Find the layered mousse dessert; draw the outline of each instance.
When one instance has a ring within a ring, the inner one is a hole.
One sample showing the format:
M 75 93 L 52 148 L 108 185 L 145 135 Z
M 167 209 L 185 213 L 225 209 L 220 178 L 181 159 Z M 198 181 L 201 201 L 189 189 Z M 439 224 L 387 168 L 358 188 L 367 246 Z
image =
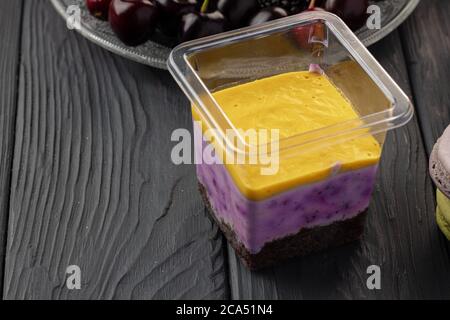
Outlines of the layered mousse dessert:
M 217 223 L 246 266 L 255 269 L 269 266 L 289 258 L 344 244 L 359 238 L 363 231 L 364 217 L 370 201 L 381 152 L 381 144 L 369 132 L 345 139 L 332 136 L 332 127 L 337 124 L 350 126 L 360 122 L 360 116 L 352 104 L 324 73 L 316 70 L 285 73 L 229 87 L 214 92 L 212 96 L 236 130 L 278 130 L 279 141 L 288 141 L 305 133 L 309 134 L 309 140 L 313 140 L 316 134 L 317 141 L 304 147 L 302 152 L 289 153 L 280 149 L 278 168 L 273 174 L 262 174 L 261 165 L 228 163 L 223 159 L 216 159 L 224 152 L 208 153 L 203 151 L 211 145 L 218 151 L 224 146 L 204 139 L 196 145 L 196 157 L 203 157 L 202 163 L 197 164 L 197 172 L 200 189 L 206 204 Z M 208 125 L 193 105 L 194 129 L 198 135 L 204 135 Z M 331 139 L 319 139 L 328 133 L 329 129 Z

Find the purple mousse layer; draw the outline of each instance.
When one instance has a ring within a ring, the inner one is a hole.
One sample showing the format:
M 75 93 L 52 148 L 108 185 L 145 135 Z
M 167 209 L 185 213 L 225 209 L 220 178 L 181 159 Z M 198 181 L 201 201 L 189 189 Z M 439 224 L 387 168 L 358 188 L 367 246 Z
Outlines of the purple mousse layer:
M 377 171 L 377 165 L 372 166 L 357 170 L 337 174 L 325 180 L 292 189 L 264 200 L 254 201 L 245 198 L 237 187 L 225 166 L 221 164 L 206 164 L 213 163 L 212 159 L 203 159 L 205 162 L 196 165 L 198 180 L 206 190 L 208 199 L 215 215 L 218 220 L 230 226 L 233 230 L 237 238 L 251 254 L 257 254 L 268 242 L 298 233 L 301 229 L 306 228 L 310 229 L 319 226 L 325 226 L 335 222 L 350 219 L 365 211 L 369 205 Z M 196 159 L 203 150 L 196 146 Z

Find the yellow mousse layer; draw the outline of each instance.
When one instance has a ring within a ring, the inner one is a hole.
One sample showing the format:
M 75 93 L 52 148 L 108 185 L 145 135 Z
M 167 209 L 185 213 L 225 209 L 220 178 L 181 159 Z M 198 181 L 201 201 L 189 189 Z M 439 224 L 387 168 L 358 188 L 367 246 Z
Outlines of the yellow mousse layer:
M 354 120 L 360 118 L 351 104 L 331 82 L 326 76 L 303 71 L 282 74 L 235 86 L 213 93 L 215 99 L 235 128 L 244 130 L 253 129 L 278 129 L 280 139 L 286 138 L 321 128 L 340 123 L 347 120 Z M 338 166 L 340 172 L 358 169 L 377 164 L 380 157 L 381 149 L 380 145 L 370 133 L 350 140 L 333 143 L 329 141 L 324 145 L 320 145 L 295 155 L 285 156 L 281 153 L 279 160 L 279 171 L 273 175 L 261 175 L 261 165 L 251 165 L 225 164 L 236 185 L 243 195 L 252 200 L 262 200 L 289 189 L 305 184 L 316 182 L 324 179 L 335 173 Z M 194 120 L 203 120 L 193 107 Z M 207 129 L 204 120 L 202 124 L 203 130 Z M 221 147 L 215 143 L 216 149 Z M 320 136 L 324 134 L 321 129 Z

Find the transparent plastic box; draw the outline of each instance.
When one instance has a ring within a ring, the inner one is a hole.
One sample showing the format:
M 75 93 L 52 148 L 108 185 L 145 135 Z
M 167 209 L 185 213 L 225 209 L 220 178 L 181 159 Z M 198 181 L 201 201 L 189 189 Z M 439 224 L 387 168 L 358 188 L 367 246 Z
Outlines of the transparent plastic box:
M 287 258 L 342 244 L 358 238 L 363 230 L 364 213 L 369 205 L 378 163 L 350 168 L 340 164 L 340 160 L 328 155 L 331 149 L 369 136 L 374 138 L 382 148 L 386 131 L 405 125 L 413 117 L 413 108 L 408 98 L 341 19 L 329 12 L 308 12 L 256 26 L 237 30 L 181 44 L 172 51 L 168 61 L 169 70 L 191 102 L 195 122 L 194 133 L 201 137 L 207 129 L 214 129 L 214 149 L 225 153 L 242 154 L 246 160 L 254 150 L 246 138 L 228 117 L 213 95 L 217 91 L 277 75 L 299 71 L 320 70 L 351 103 L 358 117 L 295 135 L 278 139 L 277 153 L 280 163 L 290 163 L 285 168 L 295 168 L 318 158 L 329 163 L 328 169 L 314 179 L 297 178 L 280 180 L 274 193 L 271 185 L 276 179 L 261 176 L 261 186 L 251 184 L 256 164 L 240 164 L 228 166 L 211 159 L 197 160 L 205 156 L 204 151 L 208 144 L 204 139 L 195 145 L 197 172 L 201 193 L 214 218 L 245 264 L 252 269 L 268 266 Z M 236 132 L 232 138 L 227 134 L 230 130 Z

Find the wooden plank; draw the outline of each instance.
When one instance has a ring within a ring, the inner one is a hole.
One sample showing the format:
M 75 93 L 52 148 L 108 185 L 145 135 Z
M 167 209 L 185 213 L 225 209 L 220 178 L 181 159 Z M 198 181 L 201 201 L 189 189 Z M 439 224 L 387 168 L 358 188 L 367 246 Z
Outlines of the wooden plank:
M 167 298 L 224 298 L 228 296 L 221 235 L 205 214 L 202 202 L 197 190 L 194 166 L 174 166 L 170 159 L 172 130 L 191 126 L 190 111 L 187 100 L 167 72 L 145 67 L 118 57 L 92 44 L 77 34 L 66 29 L 65 23 L 46 0 L 25 1 L 22 44 L 23 56 L 20 72 L 20 95 L 16 128 L 4 294 L 5 298 L 54 299 Z M 78 265 L 81 270 L 82 290 L 68 290 L 65 284 L 68 265 Z
M 422 1 L 414 13 L 401 28 L 401 36 L 404 47 L 407 64 L 411 79 L 417 111 L 427 150 L 430 154 L 436 140 L 450 123 L 450 61 L 449 57 L 450 47 L 450 23 L 448 16 L 450 9 L 450 1 L 428 0 Z
M 416 118 L 410 124 L 389 134 L 385 146 L 381 166 L 368 216 L 363 240 L 355 244 L 299 259 L 278 267 L 255 273 L 248 272 L 237 259 L 232 249 L 229 248 L 231 294 L 234 299 L 258 298 L 299 299 L 351 299 L 450 298 L 450 263 L 446 250 L 446 242 L 438 231 L 434 219 L 435 205 L 432 185 L 427 172 L 427 160 Z M 408 78 L 401 49 L 399 36 L 396 32 L 371 49 L 374 54 L 402 88 L 411 94 L 408 84 Z M 367 267 L 374 264 L 381 266 L 381 290 L 369 290 L 366 285 L 367 275 Z
M 0 290 L 3 290 L 3 280 L 7 229 L 9 194 L 9 189 L 11 173 L 14 132 L 15 117 L 17 94 L 17 73 L 20 56 L 20 32 L 22 13 L 22 0 L 16 1 L 4 1 L 0 2 L 0 38 L 2 42 L 0 53 L 0 155 L 1 153 L 0 162 Z

